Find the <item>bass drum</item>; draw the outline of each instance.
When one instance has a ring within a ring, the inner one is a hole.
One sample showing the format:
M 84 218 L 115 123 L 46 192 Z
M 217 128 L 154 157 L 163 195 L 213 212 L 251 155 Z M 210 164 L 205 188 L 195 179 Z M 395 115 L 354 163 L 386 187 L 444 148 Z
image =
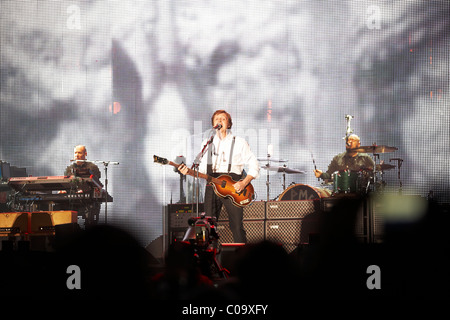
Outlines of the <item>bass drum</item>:
M 295 200 L 319 200 L 323 198 L 330 197 L 331 195 L 331 191 L 327 189 L 323 188 L 318 188 L 312 187 L 308 185 L 302 184 L 296 184 L 289 187 L 278 197 L 278 201 Z

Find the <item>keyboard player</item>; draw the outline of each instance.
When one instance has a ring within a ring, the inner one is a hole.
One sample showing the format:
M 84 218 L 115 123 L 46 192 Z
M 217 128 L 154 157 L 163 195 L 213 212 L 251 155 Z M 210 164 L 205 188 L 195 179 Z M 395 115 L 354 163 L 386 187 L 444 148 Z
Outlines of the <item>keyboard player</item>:
M 72 175 L 80 177 L 89 177 L 93 175 L 100 179 L 101 173 L 97 165 L 91 162 L 86 161 L 87 155 L 87 148 L 83 145 L 79 145 L 74 147 L 74 159 L 73 157 L 74 162 L 66 168 L 64 175 L 66 176 L 70 176 Z M 83 160 L 81 161 L 75 161 L 76 160 Z
M 64 173 L 65 176 L 75 176 L 83 178 L 87 178 L 93 175 L 99 180 L 101 176 L 101 173 L 97 165 L 92 162 L 86 161 L 87 157 L 87 151 L 86 146 L 82 145 L 78 145 L 74 147 L 74 152 L 73 163 L 67 167 Z M 98 221 L 99 214 L 100 210 L 100 203 L 91 201 L 91 202 L 84 204 L 73 204 L 65 205 L 67 210 L 73 210 L 78 211 L 78 215 L 83 217 L 85 220 L 85 226 L 95 225 Z M 82 192 L 80 189 L 78 192 Z

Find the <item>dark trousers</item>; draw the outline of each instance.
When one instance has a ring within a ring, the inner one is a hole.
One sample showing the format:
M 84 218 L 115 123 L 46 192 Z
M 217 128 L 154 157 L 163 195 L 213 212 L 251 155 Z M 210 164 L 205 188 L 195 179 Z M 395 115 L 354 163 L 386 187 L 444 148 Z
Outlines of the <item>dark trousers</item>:
M 233 241 L 236 243 L 247 243 L 246 232 L 243 226 L 243 208 L 235 206 L 230 199 L 220 197 L 215 194 L 212 185 L 207 185 L 205 189 L 205 196 L 204 207 L 206 216 L 215 217 L 218 221 L 221 210 L 223 204 L 227 211 L 229 218 L 229 224 L 233 237 Z

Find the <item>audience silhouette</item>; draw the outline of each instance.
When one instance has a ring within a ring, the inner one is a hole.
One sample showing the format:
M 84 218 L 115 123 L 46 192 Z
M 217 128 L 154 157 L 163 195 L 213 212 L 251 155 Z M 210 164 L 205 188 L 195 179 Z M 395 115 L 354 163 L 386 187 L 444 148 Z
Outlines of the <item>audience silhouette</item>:
M 80 230 L 56 238 L 55 250 L 51 252 L 34 252 L 22 244 L 15 251 L 4 241 L 0 255 L 0 271 L 3 287 L 2 296 L 22 296 L 51 298 L 161 300 L 194 300 L 225 301 L 250 299 L 254 301 L 313 299 L 321 300 L 328 299 L 449 299 L 448 287 L 450 283 L 449 256 L 450 242 L 446 232 L 450 219 L 447 206 L 430 200 L 423 215 L 414 221 L 387 222 L 384 227 L 384 240 L 380 243 L 363 243 L 355 236 L 354 227 L 358 211 L 366 199 L 341 199 L 330 212 L 322 212 L 320 231 L 314 242 L 299 245 L 297 249 L 288 254 L 281 244 L 274 241 L 262 241 L 241 246 L 234 253 L 232 272 L 223 277 L 212 276 L 217 256 L 188 242 L 173 242 L 167 250 L 163 264 L 155 259 L 130 233 L 120 228 L 108 225 L 98 225 L 85 230 Z M 66 282 L 71 275 L 67 268 L 74 264 L 80 268 L 80 289 L 69 289 Z M 369 288 L 366 281 L 371 275 L 368 266 L 377 266 L 380 272 L 379 277 L 381 288 Z M 39 288 L 40 294 L 30 288 Z

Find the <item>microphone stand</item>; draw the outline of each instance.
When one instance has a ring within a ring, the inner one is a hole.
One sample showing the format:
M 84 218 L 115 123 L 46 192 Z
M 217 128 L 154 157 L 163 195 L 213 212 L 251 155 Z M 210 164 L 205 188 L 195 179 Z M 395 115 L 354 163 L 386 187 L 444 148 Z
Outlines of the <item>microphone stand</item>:
M 267 170 L 266 183 L 267 201 L 268 203 L 270 200 L 270 180 L 269 176 L 270 160 L 271 155 L 269 154 L 267 154 Z
M 107 161 L 103 161 L 97 160 L 92 162 L 97 163 L 101 163 L 104 165 L 105 177 L 105 191 L 104 195 L 105 203 L 105 224 L 107 224 L 107 220 L 108 202 L 108 165 L 111 164 L 115 165 L 119 165 L 119 162 Z
M 199 154 L 196 157 L 191 168 L 192 169 L 194 170 L 194 182 L 196 210 L 196 216 L 199 217 L 199 165 L 201 160 L 206 152 L 207 147 L 211 144 L 213 140 L 215 135 L 212 135 L 205 145 L 203 147 Z
M 393 161 L 397 161 L 398 172 L 399 188 L 399 194 L 402 194 L 402 182 L 400 176 L 400 170 L 403 160 L 404 159 L 396 158 L 392 158 L 388 161 L 392 162 Z
M 373 171 L 373 179 L 374 187 L 373 191 L 376 192 L 378 188 L 377 183 L 378 182 L 376 169 L 377 159 L 377 157 L 379 161 L 379 154 L 373 153 L 374 164 Z

